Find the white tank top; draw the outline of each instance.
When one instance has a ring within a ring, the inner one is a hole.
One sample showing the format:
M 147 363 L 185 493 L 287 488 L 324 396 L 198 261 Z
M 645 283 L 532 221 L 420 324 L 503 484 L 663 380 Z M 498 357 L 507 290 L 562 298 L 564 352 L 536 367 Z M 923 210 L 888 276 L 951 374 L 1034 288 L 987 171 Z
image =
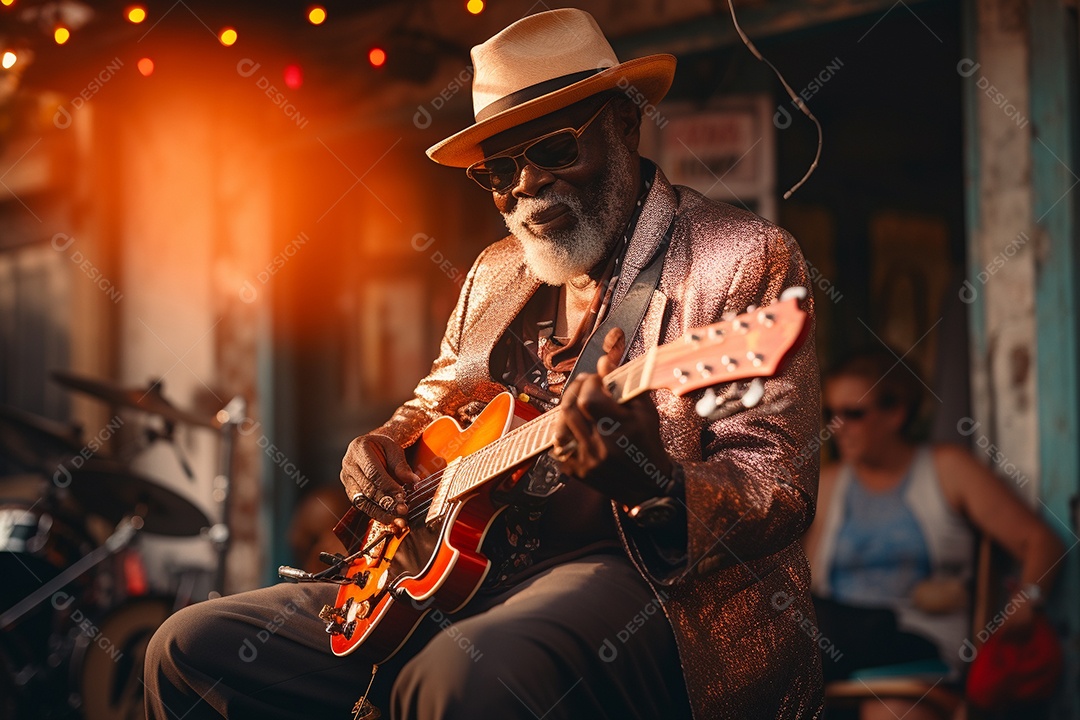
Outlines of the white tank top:
M 934 466 L 932 448 L 921 445 L 916 451 L 911 470 L 911 479 L 902 499 L 912 512 L 923 534 L 929 551 L 932 576 L 936 578 L 958 578 L 966 582 L 972 577 L 974 558 L 974 533 L 965 519 L 950 507 L 944 495 Z M 956 671 L 963 665 L 960 652 L 970 632 L 969 613 L 967 609 L 952 613 L 931 615 L 919 610 L 906 598 L 897 598 L 891 607 L 897 615 L 899 629 L 926 637 L 934 642 L 943 661 Z M 813 560 L 812 589 L 820 597 L 832 597 L 829 581 L 836 540 L 843 521 L 844 501 L 854 477 L 853 467 L 847 464 L 841 467 L 828 507 L 824 509 L 822 534 Z

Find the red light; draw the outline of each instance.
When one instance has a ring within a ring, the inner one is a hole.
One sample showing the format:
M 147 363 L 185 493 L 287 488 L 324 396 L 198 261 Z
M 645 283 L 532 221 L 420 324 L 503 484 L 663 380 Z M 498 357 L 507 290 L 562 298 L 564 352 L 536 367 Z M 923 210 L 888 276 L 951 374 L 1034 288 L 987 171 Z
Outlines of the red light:
M 382 48 L 376 47 L 370 50 L 368 55 L 369 61 L 373 67 L 380 67 L 385 64 L 387 57 L 386 53 Z
M 294 90 L 299 89 L 303 83 L 303 75 L 302 70 L 299 65 L 294 63 L 285 67 L 283 74 L 284 81 L 287 87 Z

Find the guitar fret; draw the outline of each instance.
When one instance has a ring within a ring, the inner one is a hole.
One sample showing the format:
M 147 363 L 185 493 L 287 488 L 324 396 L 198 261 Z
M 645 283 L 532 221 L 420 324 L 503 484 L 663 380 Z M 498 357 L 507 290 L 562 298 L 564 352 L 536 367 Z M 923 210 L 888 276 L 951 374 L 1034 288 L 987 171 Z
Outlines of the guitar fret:
M 542 428 L 539 424 L 537 427 L 530 429 L 529 451 L 531 455 L 537 453 L 544 447 L 545 443 L 544 433 L 542 432 Z
M 505 446 L 494 448 L 490 455 L 488 472 L 490 476 L 495 476 L 499 474 L 504 470 L 505 462 Z
M 467 458 L 463 458 L 458 467 L 458 471 L 454 475 L 452 481 L 452 490 L 454 495 L 458 494 L 472 487 L 475 482 L 475 463 L 470 463 L 466 462 Z
M 528 432 L 515 432 L 508 440 L 502 459 L 505 470 L 514 467 L 521 462 L 527 455 L 525 448 L 525 444 L 528 436 Z
M 486 448 L 482 457 L 482 460 L 478 468 L 478 476 L 485 478 L 490 478 L 493 464 L 493 456 L 494 454 L 491 449 Z

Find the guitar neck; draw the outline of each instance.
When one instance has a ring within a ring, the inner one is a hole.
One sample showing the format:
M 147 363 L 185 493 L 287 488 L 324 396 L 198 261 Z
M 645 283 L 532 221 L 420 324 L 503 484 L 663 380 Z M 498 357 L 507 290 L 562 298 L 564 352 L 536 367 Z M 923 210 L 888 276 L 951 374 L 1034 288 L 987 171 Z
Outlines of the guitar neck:
M 555 441 L 555 428 L 558 417 L 557 410 L 552 410 L 513 429 L 496 441 L 462 459 L 455 470 L 448 491 L 448 499 L 453 500 L 474 490 L 488 481 L 509 471 L 552 447 Z M 647 369 L 650 359 L 654 357 L 656 347 L 647 353 L 617 368 L 603 379 L 605 384 L 617 402 L 624 402 L 648 390 Z
M 685 333 L 681 338 L 649 350 L 606 375 L 602 381 L 615 400 L 622 403 L 649 390 L 665 388 L 680 397 L 695 390 L 733 381 L 772 376 L 787 356 L 806 339 L 808 316 L 798 305 L 807 295 L 805 288 L 788 288 L 779 300 L 763 308 L 749 308 L 746 312 Z M 440 490 L 432 510 L 445 499 L 454 500 L 514 468 L 551 447 L 555 440 L 554 432 L 558 416 L 557 412 L 548 412 L 511 430 L 498 440 L 463 458 L 447 469 L 448 481 Z

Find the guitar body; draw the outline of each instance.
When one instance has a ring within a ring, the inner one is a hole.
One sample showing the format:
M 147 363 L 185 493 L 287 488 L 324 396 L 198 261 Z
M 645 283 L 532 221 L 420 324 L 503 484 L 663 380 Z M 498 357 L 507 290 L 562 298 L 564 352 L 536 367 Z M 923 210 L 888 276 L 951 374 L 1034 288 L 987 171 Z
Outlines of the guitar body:
M 429 526 L 424 512 L 411 513 L 408 530 L 399 536 L 390 535 L 353 561 L 344 575 L 354 581 L 340 586 L 335 606 L 336 630 L 331 632 L 331 650 L 341 657 L 356 652 L 374 664 L 385 662 L 397 652 L 432 608 L 449 614 L 463 607 L 472 597 L 490 570 L 490 561 L 479 551 L 490 525 L 501 510 L 491 502 L 490 489 L 497 483 L 490 483 L 450 503 L 446 513 Z M 433 420 L 410 450 L 412 467 L 418 476 L 433 483 L 446 466 L 502 438 L 507 432 L 540 414 L 534 409 L 505 392 L 496 397 L 465 430 L 454 419 L 446 416 Z M 371 520 L 362 535 L 363 548 L 388 532 L 388 527 Z M 512 475 L 519 478 L 526 468 L 521 467 Z
M 327 580 L 341 584 L 335 606 L 325 606 L 319 616 L 326 621 L 333 652 L 341 657 L 355 652 L 376 665 L 396 654 L 431 610 L 453 613 L 470 601 L 491 568 L 480 547 L 502 506 L 492 501 L 492 490 L 519 481 L 535 456 L 554 446 L 558 412 L 541 414 L 507 392 L 496 397 L 466 430 L 448 416 L 433 421 L 409 451 L 411 465 L 422 480 L 406 490 L 410 512 L 407 530 L 400 531 L 370 520 L 359 536 L 346 537 L 358 512 L 353 508 L 334 529 L 352 554 L 333 564 L 333 571 L 348 564 L 344 574 Z M 729 415 L 724 398 L 712 391 L 714 385 L 752 379 L 737 401 L 740 408 L 749 408 L 759 402 L 765 391 L 760 379 L 774 375 L 787 357 L 807 338 L 808 316 L 798 305 L 809 293 L 803 288 L 789 288 L 772 304 L 684 333 L 680 339 L 649 350 L 604 376 L 605 389 L 620 403 L 648 391 L 663 388 L 680 397 L 699 389 L 707 389 L 694 408 L 703 418 Z M 550 487 L 532 489 L 540 495 L 558 490 L 557 482 Z M 282 576 L 297 580 L 297 570 Z M 307 574 L 307 582 L 323 579 Z

